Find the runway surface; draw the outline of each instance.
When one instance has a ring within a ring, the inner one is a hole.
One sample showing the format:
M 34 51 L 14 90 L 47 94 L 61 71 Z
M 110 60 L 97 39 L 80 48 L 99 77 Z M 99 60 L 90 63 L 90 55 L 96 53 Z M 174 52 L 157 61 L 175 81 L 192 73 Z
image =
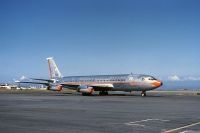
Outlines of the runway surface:
M 99 96 L 96 95 L 92 96 L 82 96 L 78 94 L 59 93 L 55 92 L 47 93 L 42 90 L 42 93 L 38 92 L 30 93 L 16 93 L 0 92 L 0 132 L 3 133 L 73 133 L 162 133 L 200 133 L 200 95 L 168 95 L 151 93 L 146 97 L 141 97 L 138 95 L 121 95 Z

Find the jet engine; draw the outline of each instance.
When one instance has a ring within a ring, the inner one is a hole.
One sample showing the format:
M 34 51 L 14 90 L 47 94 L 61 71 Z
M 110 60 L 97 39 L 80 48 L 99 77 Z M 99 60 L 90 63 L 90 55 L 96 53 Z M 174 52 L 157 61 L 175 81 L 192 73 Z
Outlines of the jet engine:
M 61 86 L 63 85 L 51 85 L 47 87 L 47 90 L 57 91 L 61 91 L 63 87 Z
M 82 93 L 82 95 L 91 95 L 94 91 L 93 87 L 88 86 L 84 85 L 80 85 L 82 86 L 79 86 L 77 91 Z

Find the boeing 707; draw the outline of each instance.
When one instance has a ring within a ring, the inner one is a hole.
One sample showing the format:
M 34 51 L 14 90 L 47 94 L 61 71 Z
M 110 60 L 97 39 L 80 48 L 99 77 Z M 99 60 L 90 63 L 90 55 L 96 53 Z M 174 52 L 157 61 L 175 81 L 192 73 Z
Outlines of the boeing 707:
M 139 74 L 140 75 L 132 74 L 133 73 L 129 74 L 107 75 L 102 75 L 82 76 L 71 76 L 63 77 L 60 72 L 53 58 L 49 57 L 50 58 L 47 58 L 49 68 L 50 78 L 51 79 L 38 79 L 32 78 L 32 80 L 37 80 L 33 82 L 22 82 L 22 81 L 19 83 L 26 83 L 41 84 L 46 85 L 48 90 L 60 91 L 64 88 L 75 90 L 78 92 L 82 93 L 82 95 L 92 95 L 94 91 L 98 91 L 100 96 L 101 95 L 108 95 L 109 90 L 110 91 L 124 91 L 128 92 L 135 91 L 141 91 L 141 96 L 146 96 L 146 91 L 149 91 L 155 89 L 163 85 L 162 81 L 158 80 L 152 76 Z M 40 81 L 41 82 L 36 82 L 36 81 Z

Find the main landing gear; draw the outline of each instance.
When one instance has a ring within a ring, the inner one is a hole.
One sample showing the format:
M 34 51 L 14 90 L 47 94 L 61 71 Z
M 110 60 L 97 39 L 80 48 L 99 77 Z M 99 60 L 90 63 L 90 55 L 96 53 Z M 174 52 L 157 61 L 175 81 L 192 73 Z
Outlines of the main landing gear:
M 146 91 L 142 91 L 141 96 L 144 97 L 146 96 Z
M 100 90 L 99 95 L 108 95 L 108 91 L 101 91 Z
M 91 96 L 93 94 L 91 93 L 82 93 L 82 96 Z

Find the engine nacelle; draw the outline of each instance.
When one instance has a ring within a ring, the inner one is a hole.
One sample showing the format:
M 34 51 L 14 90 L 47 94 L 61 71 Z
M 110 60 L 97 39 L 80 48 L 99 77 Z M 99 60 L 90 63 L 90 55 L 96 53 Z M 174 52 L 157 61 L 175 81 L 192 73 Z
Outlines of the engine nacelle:
M 84 95 L 89 95 L 93 93 L 94 91 L 93 87 L 91 87 L 84 85 L 80 85 L 82 86 L 79 86 L 77 91 L 82 93 Z
M 52 86 L 48 86 L 47 89 L 48 90 L 57 91 L 61 91 L 63 87 L 61 86 L 63 85 L 50 85 Z

